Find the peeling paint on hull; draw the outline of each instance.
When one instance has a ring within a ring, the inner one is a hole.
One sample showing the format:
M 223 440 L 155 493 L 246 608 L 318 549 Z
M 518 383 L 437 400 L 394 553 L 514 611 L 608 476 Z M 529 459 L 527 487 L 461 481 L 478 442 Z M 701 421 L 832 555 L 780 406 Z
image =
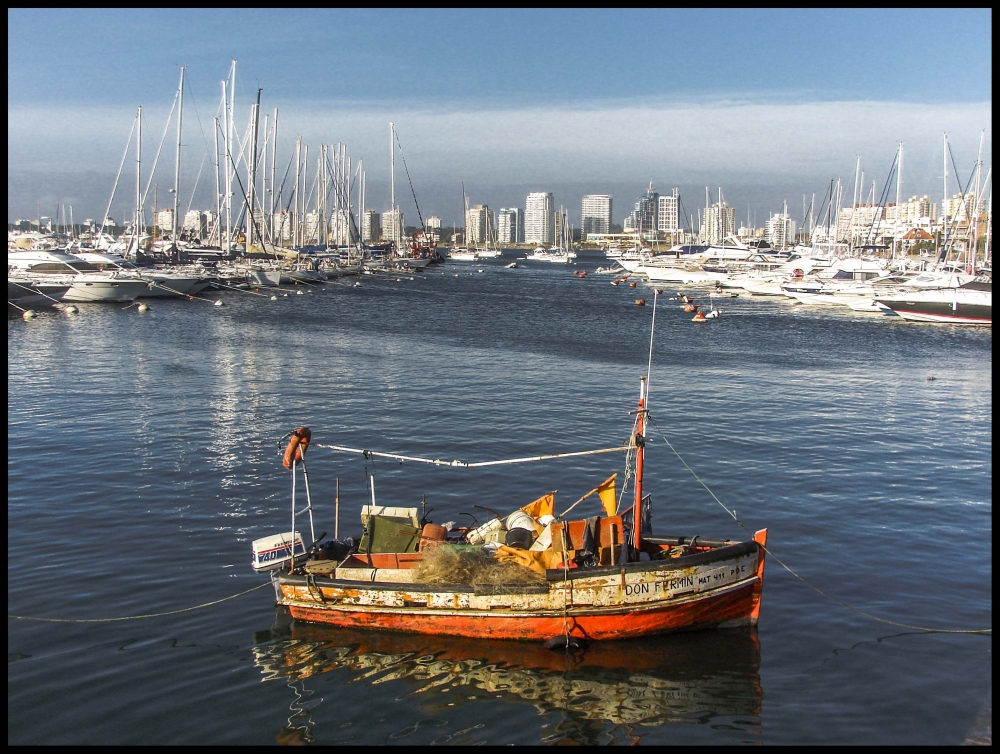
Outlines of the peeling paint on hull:
M 732 548 L 724 555 L 692 556 L 693 565 L 685 566 L 687 558 L 598 569 L 594 574 L 575 572 L 569 579 L 555 573 L 545 586 L 485 589 L 468 586 L 430 587 L 414 584 L 371 583 L 278 574 L 276 580 L 280 604 L 286 605 L 295 620 L 346 627 L 464 637 L 521 640 L 543 640 L 566 634 L 593 640 L 621 639 L 675 631 L 756 624 L 759 615 L 763 576 L 765 532 L 760 532 L 754 541 Z

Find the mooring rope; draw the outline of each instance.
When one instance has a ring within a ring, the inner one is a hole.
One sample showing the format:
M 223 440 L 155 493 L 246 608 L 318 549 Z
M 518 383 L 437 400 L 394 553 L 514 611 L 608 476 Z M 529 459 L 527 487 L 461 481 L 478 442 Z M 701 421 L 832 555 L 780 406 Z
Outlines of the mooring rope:
M 761 549 L 797 579 L 824 596 L 856 613 L 876 621 L 900 627 L 927 632 L 938 633 L 965 634 L 990 634 L 993 629 L 946 629 L 911 625 L 898 622 L 876 616 L 854 607 L 835 597 L 809 581 L 799 574 L 775 555 L 765 545 L 760 545 Z M 652 418 L 648 419 L 656 429 L 660 436 L 684 466 L 717 503 L 727 512 L 742 529 L 752 536 L 754 535 L 738 518 L 735 509 L 731 510 L 723 503 L 681 456 Z
M 43 622 L 66 623 L 100 623 L 132 620 L 161 617 L 192 611 L 216 605 L 236 598 L 270 585 L 272 582 L 268 581 L 245 591 L 214 601 L 191 607 L 160 613 L 121 617 L 97 619 L 69 619 L 47 618 L 8 614 L 8 619 L 29 620 Z
M 522 463 L 616 452 L 628 452 L 632 446 L 627 444 L 618 447 L 568 453 L 552 454 L 484 462 L 465 462 L 458 460 L 447 461 L 372 451 L 364 449 L 352 448 L 341 446 L 313 443 L 312 446 L 336 451 L 362 454 L 367 458 L 372 456 L 396 459 L 400 461 L 411 461 L 441 466 L 464 468 L 476 468 L 490 466 Z

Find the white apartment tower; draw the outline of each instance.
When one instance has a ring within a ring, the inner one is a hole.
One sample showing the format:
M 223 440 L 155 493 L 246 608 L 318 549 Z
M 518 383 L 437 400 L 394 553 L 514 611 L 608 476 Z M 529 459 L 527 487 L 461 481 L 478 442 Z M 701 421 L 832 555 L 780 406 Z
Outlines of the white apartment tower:
M 776 249 L 786 249 L 795 244 L 796 223 L 787 213 L 771 214 L 767 224 L 765 234 L 766 239 L 770 245 Z
M 705 214 L 702 224 L 701 233 L 702 241 L 711 244 L 719 244 L 729 235 L 735 234 L 735 210 L 725 202 L 718 202 L 704 210 Z
M 467 236 L 467 243 L 486 243 L 488 233 L 495 234 L 495 220 L 493 216 L 493 212 L 485 205 L 477 205 L 468 211 L 468 215 L 466 220 Z
M 432 216 L 427 219 L 426 226 L 427 230 L 432 231 L 440 231 L 442 226 L 442 222 L 440 218 L 436 216 Z
M 514 244 L 524 242 L 524 212 L 519 208 L 501 208 L 497 214 L 497 234 L 498 242 L 504 244 Z
M 675 187 L 672 191 L 672 195 L 668 196 L 662 196 L 658 197 L 657 230 L 670 234 L 675 234 L 680 230 L 679 217 L 679 189 Z
M 404 232 L 404 213 L 399 210 L 390 210 L 381 214 L 381 237 L 386 241 L 394 241 L 401 240 Z
M 549 192 L 534 192 L 527 195 L 524 219 L 524 239 L 526 243 L 552 244 L 554 236 L 553 194 Z
M 588 234 L 609 234 L 612 217 L 612 197 L 608 195 L 585 195 L 582 200 L 581 225 L 582 237 L 586 238 Z

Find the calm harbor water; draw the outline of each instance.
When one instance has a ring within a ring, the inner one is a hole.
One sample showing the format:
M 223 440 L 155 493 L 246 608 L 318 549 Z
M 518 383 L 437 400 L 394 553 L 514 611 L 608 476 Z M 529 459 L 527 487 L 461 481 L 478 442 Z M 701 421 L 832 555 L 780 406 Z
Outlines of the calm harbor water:
M 44 311 L 34 321 L 8 318 L 8 614 L 92 620 L 178 610 L 242 592 L 266 580 L 250 570 L 250 540 L 288 529 L 289 478 L 275 440 L 298 425 L 310 426 L 315 442 L 452 460 L 475 461 L 613 446 L 627 438 L 649 345 L 651 287 L 610 286 L 608 276 L 575 277 L 567 266 L 525 263 L 511 270 L 496 263 L 452 263 L 426 273 L 328 284 L 273 301 L 239 292 L 222 293 L 223 308 L 196 301 L 154 302 L 149 312 L 86 304 L 76 316 Z M 960 743 L 981 728 L 993 678 L 991 636 L 925 633 L 872 621 L 811 590 L 771 560 L 767 565 L 760 628 L 695 633 L 600 645 L 570 656 L 531 645 L 356 632 L 291 623 L 274 605 L 270 587 L 203 609 L 146 620 L 64 624 L 8 619 L 8 744 L 530 743 Z M 800 575 L 853 607 L 905 624 L 949 628 L 991 626 L 992 330 L 915 324 L 842 310 L 811 309 L 784 299 L 723 299 L 719 320 L 694 325 L 666 287 L 658 305 L 651 382 L 651 417 L 685 460 L 750 529 L 768 527 L 770 548 Z M 539 464 L 469 470 L 375 461 L 378 503 L 431 508 L 436 522 L 484 515 L 476 504 L 506 512 L 556 488 L 562 508 L 622 467 L 615 456 L 593 456 Z M 743 533 L 653 431 L 645 471 L 655 533 L 739 537 Z M 359 534 L 367 470 L 364 458 L 312 447 L 308 464 L 319 531 L 333 532 L 335 479 L 340 479 L 341 535 Z M 592 270 L 604 259 L 584 252 L 579 266 Z

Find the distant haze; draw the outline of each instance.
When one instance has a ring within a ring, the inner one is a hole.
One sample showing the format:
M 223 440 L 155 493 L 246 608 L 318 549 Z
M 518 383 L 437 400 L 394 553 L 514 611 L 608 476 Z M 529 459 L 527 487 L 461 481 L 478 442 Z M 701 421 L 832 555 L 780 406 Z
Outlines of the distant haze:
M 138 105 L 144 105 L 142 182 L 146 183 L 162 138 L 155 178 L 159 207 L 172 205 L 175 127 L 164 130 L 182 62 L 187 65 L 180 209 L 214 207 L 214 179 L 207 158 L 230 56 L 237 58 L 236 125 L 245 134 L 252 100 L 262 88 L 261 121 L 279 108 L 278 181 L 300 134 L 310 147 L 310 175 L 321 144 L 344 143 L 355 167 L 362 158 L 367 178 L 366 207 L 389 209 L 389 121 L 394 121 L 423 217 L 438 215 L 445 225 L 461 224 L 463 181 L 471 204 L 523 207 L 528 191 L 551 191 L 577 227 L 583 194 L 610 193 L 614 202 L 614 222 L 620 223 L 650 182 L 661 194 L 679 186 L 686 215 L 705 205 L 705 187 L 735 208 L 738 222 L 761 224 L 786 201 L 791 215 L 801 220 L 803 195 L 819 203 L 831 180 L 842 179 L 846 201 L 852 197 L 858 155 L 864 175 L 863 197 L 880 197 L 899 142 L 905 144 L 901 193 L 942 199 L 943 133 L 948 133 L 958 174 L 949 164 L 949 194 L 969 181 L 983 135 L 984 174 L 991 165 L 991 14 L 990 10 L 648 11 L 414 11 L 8 10 L 8 219 L 55 216 L 58 204 L 72 205 L 75 220 L 103 216 Z M 122 223 L 135 207 L 135 145 L 126 156 L 111 215 Z M 396 155 L 396 198 L 411 226 L 418 222 L 403 163 Z M 40 55 L 29 28 L 46 37 L 45 55 Z M 117 40 L 94 55 L 94 38 Z

